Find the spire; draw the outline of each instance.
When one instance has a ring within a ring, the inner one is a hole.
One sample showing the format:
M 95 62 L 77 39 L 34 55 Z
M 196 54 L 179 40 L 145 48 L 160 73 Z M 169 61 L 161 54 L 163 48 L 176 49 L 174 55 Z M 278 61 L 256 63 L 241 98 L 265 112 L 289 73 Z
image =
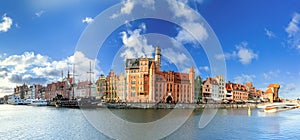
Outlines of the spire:
M 194 68 L 192 65 L 190 68 L 190 73 L 195 73 Z
M 159 46 L 156 47 L 155 55 L 161 55 L 161 50 Z

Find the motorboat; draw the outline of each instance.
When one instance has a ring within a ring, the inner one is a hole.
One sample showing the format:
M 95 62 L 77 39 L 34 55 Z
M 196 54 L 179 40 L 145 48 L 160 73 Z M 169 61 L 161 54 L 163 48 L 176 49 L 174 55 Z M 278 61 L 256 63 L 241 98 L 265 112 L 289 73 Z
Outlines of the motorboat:
M 291 104 L 280 104 L 282 105 L 277 105 L 267 106 L 264 108 L 264 112 L 272 113 L 275 112 L 283 111 L 287 110 L 294 109 L 297 107 Z
M 25 105 L 26 104 L 23 99 L 19 98 L 21 97 L 11 95 L 11 96 L 8 97 L 8 101 L 7 102 L 8 104 L 17 105 Z
M 27 99 L 26 101 L 27 105 L 36 106 L 46 106 L 47 105 L 47 101 L 42 99 Z

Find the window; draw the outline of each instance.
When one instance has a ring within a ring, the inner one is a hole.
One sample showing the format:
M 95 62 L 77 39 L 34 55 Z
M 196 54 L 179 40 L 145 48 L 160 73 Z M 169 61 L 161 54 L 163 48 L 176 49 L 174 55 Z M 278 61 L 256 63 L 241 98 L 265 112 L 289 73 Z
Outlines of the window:
M 135 97 L 135 93 L 133 92 L 131 92 L 131 96 L 134 97 Z

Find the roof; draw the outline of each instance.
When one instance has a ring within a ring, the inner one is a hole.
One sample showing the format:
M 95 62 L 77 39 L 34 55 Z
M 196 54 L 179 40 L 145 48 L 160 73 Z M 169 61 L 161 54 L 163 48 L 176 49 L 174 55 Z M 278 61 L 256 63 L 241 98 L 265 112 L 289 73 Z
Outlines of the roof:
M 209 82 L 209 84 L 218 85 L 218 83 L 216 79 L 214 78 L 208 77 L 207 79 L 203 81 L 203 84 L 207 82 Z
M 280 88 L 280 85 L 278 84 L 269 84 L 268 89 L 269 87 Z
M 229 83 L 231 82 L 227 83 L 226 84 L 226 90 L 229 91 L 236 90 L 243 91 L 247 91 L 247 89 L 245 85 L 234 83 Z

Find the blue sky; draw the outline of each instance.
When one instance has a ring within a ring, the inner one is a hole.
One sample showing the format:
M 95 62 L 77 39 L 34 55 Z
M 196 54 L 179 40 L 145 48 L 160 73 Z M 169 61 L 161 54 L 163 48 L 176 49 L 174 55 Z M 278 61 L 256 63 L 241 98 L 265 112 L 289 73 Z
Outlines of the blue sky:
M 80 46 L 81 40 L 86 32 L 92 32 L 92 25 L 104 31 L 111 25 L 95 26 L 101 24 L 99 15 L 116 4 L 120 4 L 121 8 L 114 7 L 118 10 L 113 11 L 115 17 L 111 16 L 111 22 L 124 16 L 129 16 L 138 11 L 138 5 L 150 10 L 158 10 L 157 1 L 147 0 L 143 3 L 129 0 L 90 0 L 86 1 L 80 0 L 67 0 L 63 2 L 56 0 L 51 1 L 42 0 L 38 1 L 34 0 L 25 1 L 5 0 L 0 3 L 0 82 L 0 96 L 12 92 L 13 87 L 22 83 L 39 83 L 43 84 L 60 79 L 61 71 L 71 70 L 75 58 L 81 58 L 76 60 L 78 79 L 86 80 L 89 64 L 92 60 L 96 76 L 102 73 L 107 74 L 111 68 L 115 69 L 122 68 L 124 58 L 139 56 L 151 56 L 155 46 L 160 45 L 165 53 L 163 65 L 164 70 L 186 71 L 189 66 L 194 65 L 202 77 L 212 76 L 213 66 L 209 62 L 208 55 L 202 45 L 193 39 L 205 40 L 209 36 L 204 33 L 209 29 L 204 26 L 206 22 L 195 22 L 189 10 L 195 10 L 200 14 L 217 36 L 221 45 L 223 53 L 209 54 L 220 60 L 225 59 L 226 65 L 226 80 L 244 83 L 251 80 L 256 88 L 265 89 L 269 83 L 279 83 L 281 87 L 280 94 L 285 98 L 300 98 L 300 67 L 299 63 L 300 55 L 300 2 L 296 0 L 281 1 L 277 0 L 246 0 L 242 1 L 234 0 L 190 0 L 168 1 L 171 10 L 170 15 L 163 13 L 161 15 L 180 19 L 180 25 L 156 19 L 143 19 L 125 22 L 113 31 L 103 43 L 95 59 L 79 52 L 75 53 L 76 47 Z M 199 33 L 191 40 L 183 29 L 182 25 L 187 25 L 188 29 Z M 174 42 L 177 42 L 178 48 L 172 46 Z M 182 8 L 179 13 L 177 8 Z

